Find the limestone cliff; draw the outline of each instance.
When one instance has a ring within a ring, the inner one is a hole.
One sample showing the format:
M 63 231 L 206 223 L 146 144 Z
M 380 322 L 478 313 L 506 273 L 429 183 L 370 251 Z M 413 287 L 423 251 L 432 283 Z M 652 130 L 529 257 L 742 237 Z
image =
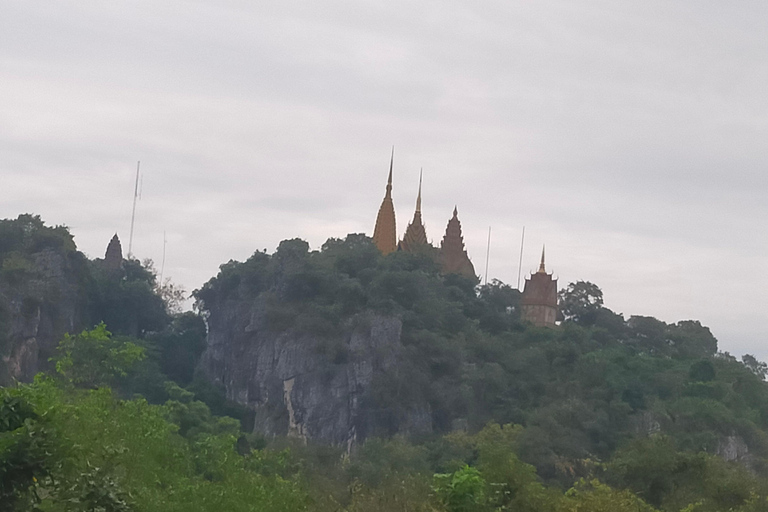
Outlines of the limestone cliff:
M 209 305 L 207 348 L 202 357 L 200 368 L 209 379 L 224 388 L 228 399 L 243 405 L 255 412 L 255 430 L 270 435 L 282 434 L 350 447 L 365 436 L 370 427 L 371 414 L 364 404 L 376 378 L 397 364 L 402 347 L 400 340 L 402 324 L 398 318 L 369 313 L 358 314 L 345 321 L 340 333 L 329 337 L 308 333 L 292 328 L 276 332 L 268 328 L 263 297 L 251 301 L 231 301 L 216 305 Z M 431 430 L 431 420 L 427 404 L 411 408 L 399 427 L 404 432 Z
M 84 305 L 81 288 L 78 283 L 77 276 L 85 261 L 80 253 L 65 253 L 48 248 L 32 255 L 16 268 L 11 265 L 3 265 L 4 278 L 0 283 L 0 385 L 9 385 L 13 380 L 28 381 L 47 366 L 48 358 L 54 354 L 55 348 L 64 334 L 80 328 Z

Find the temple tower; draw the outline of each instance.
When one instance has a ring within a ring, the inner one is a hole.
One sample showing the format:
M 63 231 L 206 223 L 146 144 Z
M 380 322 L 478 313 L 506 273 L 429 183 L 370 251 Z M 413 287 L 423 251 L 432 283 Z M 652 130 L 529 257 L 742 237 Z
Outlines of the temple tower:
M 121 244 L 117 234 L 115 234 L 110 241 L 105 252 L 104 263 L 105 267 L 109 270 L 118 270 L 121 268 L 123 259 L 122 254 Z
M 392 176 L 394 147 L 392 153 L 386 192 L 378 213 L 374 230 L 373 239 L 374 243 L 383 254 L 388 254 L 397 250 L 397 242 L 395 213 L 391 195 L 392 185 Z
M 453 273 L 462 275 L 466 277 L 475 278 L 476 276 L 474 268 L 465 250 L 461 228 L 461 224 L 458 218 L 457 209 L 455 206 L 453 216 L 448 222 L 445 234 L 441 244 L 441 258 L 442 270 L 444 274 Z
M 551 274 L 546 274 L 545 263 L 545 251 L 543 247 L 540 265 L 538 271 L 525 280 L 525 284 L 521 299 L 521 318 L 532 323 L 537 326 L 554 327 L 557 315 L 557 279 L 553 279 Z
M 421 211 L 421 195 L 422 173 L 420 172 L 419 186 L 416 203 L 416 207 L 413 219 L 408 225 L 402 241 L 399 246 L 401 250 L 408 252 L 414 252 L 420 250 L 428 245 L 425 228 L 422 220 Z

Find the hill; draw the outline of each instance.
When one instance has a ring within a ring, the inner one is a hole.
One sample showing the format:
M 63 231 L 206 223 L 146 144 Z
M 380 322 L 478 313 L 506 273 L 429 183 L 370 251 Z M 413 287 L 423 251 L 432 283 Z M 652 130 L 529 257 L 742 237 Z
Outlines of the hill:
M 561 292 L 562 324 L 556 328 L 536 328 L 519 320 L 519 292 L 498 281 L 485 285 L 458 275 L 443 275 L 430 254 L 381 254 L 364 234 L 329 240 L 316 252 L 300 239 L 283 241 L 273 255 L 256 251 L 246 262 L 229 262 L 195 294 L 197 313 L 174 313 L 149 265 L 125 259 L 117 275 L 100 260 L 90 261 L 77 251 L 66 227 L 48 228 L 35 216 L 0 222 L 0 328 L 6 387 L 0 391 L 0 489 L 8 510 L 23 510 L 37 499 L 50 510 L 66 510 L 64 503 L 104 503 L 102 510 L 214 510 L 217 500 L 232 510 L 465 510 L 742 510 L 764 510 L 768 505 L 768 393 L 766 365 L 747 355 L 740 360 L 717 350 L 717 339 L 696 320 L 667 324 L 651 317 L 623 317 L 603 306 L 601 289 L 590 283 L 573 283 Z M 23 385 L 11 385 L 11 376 L 26 380 L 39 368 L 54 376 Z M 15 364 L 25 349 L 27 366 Z
M 584 475 L 590 460 L 606 460 L 627 440 L 656 433 L 668 435 L 680 448 L 722 455 L 756 468 L 765 466 L 766 395 L 760 368 L 747 366 L 717 351 L 717 341 L 706 327 L 691 319 L 670 325 L 650 317 L 622 317 L 603 307 L 599 287 L 577 282 L 561 293 L 566 319 L 558 329 L 535 328 L 519 321 L 519 292 L 497 281 L 480 287 L 475 281 L 455 275 L 442 276 L 430 257 L 398 252 L 383 258 L 367 237 L 352 234 L 344 240 L 330 240 L 317 252 L 300 240 L 283 241 L 274 254 L 255 253 L 246 263 L 230 262 L 195 295 L 211 329 L 201 369 L 225 388 L 229 398 L 268 416 L 258 423 L 272 434 L 282 420 L 282 435 L 291 432 L 317 439 L 347 443 L 370 436 L 389 437 L 398 434 L 420 437 L 460 430 L 477 431 L 492 421 L 526 426 L 519 440 L 521 458 L 536 466 L 541 477 L 566 481 Z M 346 419 L 331 435 L 326 428 L 341 415 Z M 334 397 L 323 401 L 324 388 Z

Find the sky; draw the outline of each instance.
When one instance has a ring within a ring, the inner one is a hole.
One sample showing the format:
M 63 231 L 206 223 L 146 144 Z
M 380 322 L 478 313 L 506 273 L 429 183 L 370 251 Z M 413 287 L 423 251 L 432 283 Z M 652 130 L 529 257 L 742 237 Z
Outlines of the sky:
M 0 17 L 0 219 L 34 212 L 50 225 L 68 225 L 80 250 L 91 258 L 102 257 L 110 237 L 117 232 L 127 253 L 137 162 L 141 161 L 141 196 L 137 203 L 132 252 L 190 291 L 200 287 L 228 260 L 246 260 L 255 250 L 273 251 L 281 240 L 300 237 L 317 250 L 327 238 L 362 232 L 372 235 L 394 145 L 394 200 L 400 237 L 413 214 L 420 171 L 423 167 L 423 214 L 429 238 L 438 245 L 456 204 L 469 254 L 480 276 L 517 286 L 518 275 L 535 271 L 545 243 L 548 267 L 563 286 L 582 279 L 601 287 L 606 306 L 625 315 L 649 315 L 670 323 L 693 318 L 710 327 L 722 350 L 767 359 L 765 306 L 768 301 L 768 242 L 764 234 L 768 155 L 768 49 L 764 36 L 768 10 L 766 2 L 569 0 L 437 1 L 124 1 L 4 1 Z M 522 268 L 518 267 L 523 226 L 525 230 Z M 488 273 L 485 264 L 489 227 L 491 231 Z

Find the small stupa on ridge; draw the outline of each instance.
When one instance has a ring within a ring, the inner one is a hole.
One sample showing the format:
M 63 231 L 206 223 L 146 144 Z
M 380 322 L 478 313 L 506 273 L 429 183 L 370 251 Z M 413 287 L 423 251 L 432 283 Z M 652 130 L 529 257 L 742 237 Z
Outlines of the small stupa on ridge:
M 111 271 L 115 271 L 121 269 L 123 260 L 121 243 L 116 232 L 108 244 L 105 252 L 104 263 L 105 268 Z

